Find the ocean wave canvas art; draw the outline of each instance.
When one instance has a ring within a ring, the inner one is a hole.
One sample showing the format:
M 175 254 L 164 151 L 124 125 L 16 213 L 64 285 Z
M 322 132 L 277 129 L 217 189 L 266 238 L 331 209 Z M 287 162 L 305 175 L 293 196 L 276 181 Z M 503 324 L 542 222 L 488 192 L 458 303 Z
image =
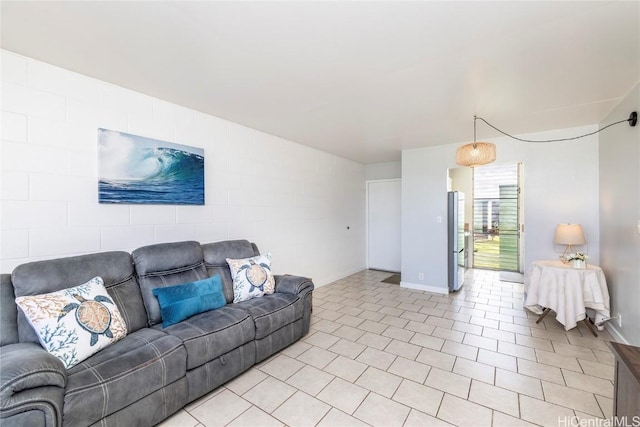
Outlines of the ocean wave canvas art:
M 182 145 L 106 129 L 98 129 L 98 157 L 99 203 L 204 205 L 204 149 Z

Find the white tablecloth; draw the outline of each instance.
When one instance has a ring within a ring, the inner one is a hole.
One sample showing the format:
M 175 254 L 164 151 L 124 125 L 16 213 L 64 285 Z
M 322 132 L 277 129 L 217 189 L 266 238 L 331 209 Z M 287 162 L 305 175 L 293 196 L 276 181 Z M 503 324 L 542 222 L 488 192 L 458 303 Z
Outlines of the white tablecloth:
M 578 322 L 586 318 L 586 308 L 595 309 L 595 324 L 600 325 L 610 317 L 609 295 L 603 271 L 600 267 L 588 264 L 586 269 L 576 269 L 559 261 L 534 261 L 531 266 L 526 282 L 526 292 L 525 307 L 535 313 L 540 314 L 543 308 L 549 308 L 556 312 L 556 319 L 568 330 L 576 326 Z

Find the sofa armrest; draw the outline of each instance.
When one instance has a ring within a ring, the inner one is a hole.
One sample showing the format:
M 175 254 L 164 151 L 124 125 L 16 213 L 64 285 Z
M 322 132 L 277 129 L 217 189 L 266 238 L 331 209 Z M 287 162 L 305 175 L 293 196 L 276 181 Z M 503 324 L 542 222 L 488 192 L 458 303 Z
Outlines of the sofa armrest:
M 275 275 L 275 291 L 281 293 L 286 293 L 295 295 L 299 295 L 310 292 L 314 289 L 314 285 L 311 279 L 305 277 L 289 275 Z
M 62 408 L 67 378 L 66 369 L 61 361 L 36 344 L 30 343 L 17 343 L 0 347 L 0 411 L 3 422 L 7 422 L 13 417 L 18 417 L 22 416 L 30 411 L 34 414 L 39 414 L 38 419 L 46 420 L 46 425 L 60 425 L 62 418 Z

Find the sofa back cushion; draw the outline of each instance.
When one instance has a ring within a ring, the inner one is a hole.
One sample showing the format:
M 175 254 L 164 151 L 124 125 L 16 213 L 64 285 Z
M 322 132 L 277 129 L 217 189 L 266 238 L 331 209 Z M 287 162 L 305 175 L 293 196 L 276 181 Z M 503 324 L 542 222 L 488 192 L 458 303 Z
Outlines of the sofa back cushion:
M 117 251 L 78 256 L 26 263 L 19 266 L 12 272 L 12 280 L 16 297 L 44 294 L 70 288 L 84 283 L 97 276 L 101 277 L 109 295 L 115 303 L 127 326 L 129 333 L 133 332 L 146 326 L 146 315 L 139 287 L 135 277 L 131 256 L 128 252 Z M 18 310 L 18 332 L 20 342 L 30 342 L 39 343 L 37 336 L 21 310 Z
M 154 288 L 179 285 L 204 279 L 208 277 L 203 258 L 203 252 L 199 243 L 194 241 L 179 242 L 156 244 L 139 248 L 133 251 L 132 255 L 147 315 L 147 322 L 149 327 L 162 322 L 161 311 L 157 298 L 153 293 Z
M 217 274 L 221 277 L 224 292 L 227 303 L 232 303 L 234 300 L 233 280 L 229 266 L 227 262 L 227 258 L 236 259 L 248 258 L 259 255 L 258 247 L 246 240 L 230 240 L 212 243 L 203 244 L 202 247 L 206 269 L 209 276 Z
M 10 274 L 0 274 L 0 346 L 17 343 L 18 341 L 17 314 L 17 307 L 14 301 L 15 298 L 13 286 Z

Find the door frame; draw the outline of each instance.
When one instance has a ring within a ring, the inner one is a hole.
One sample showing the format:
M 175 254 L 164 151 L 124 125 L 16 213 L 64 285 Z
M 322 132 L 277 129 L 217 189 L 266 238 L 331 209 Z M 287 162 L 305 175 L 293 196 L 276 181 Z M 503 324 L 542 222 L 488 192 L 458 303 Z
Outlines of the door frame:
M 370 268 L 369 255 L 369 192 L 369 188 L 371 183 L 389 182 L 400 182 L 402 188 L 402 178 L 392 178 L 390 179 L 382 179 L 366 180 L 366 191 L 365 198 L 366 210 L 365 223 L 366 221 L 365 240 L 366 266 L 368 270 Z M 396 273 L 401 273 L 400 271 Z
M 518 194 L 519 200 L 518 199 L 519 208 L 518 217 L 519 225 L 518 223 L 519 231 L 519 272 L 524 274 L 525 270 L 525 220 L 524 197 L 525 188 L 524 175 L 524 161 L 518 161 L 518 183 L 519 189 Z

